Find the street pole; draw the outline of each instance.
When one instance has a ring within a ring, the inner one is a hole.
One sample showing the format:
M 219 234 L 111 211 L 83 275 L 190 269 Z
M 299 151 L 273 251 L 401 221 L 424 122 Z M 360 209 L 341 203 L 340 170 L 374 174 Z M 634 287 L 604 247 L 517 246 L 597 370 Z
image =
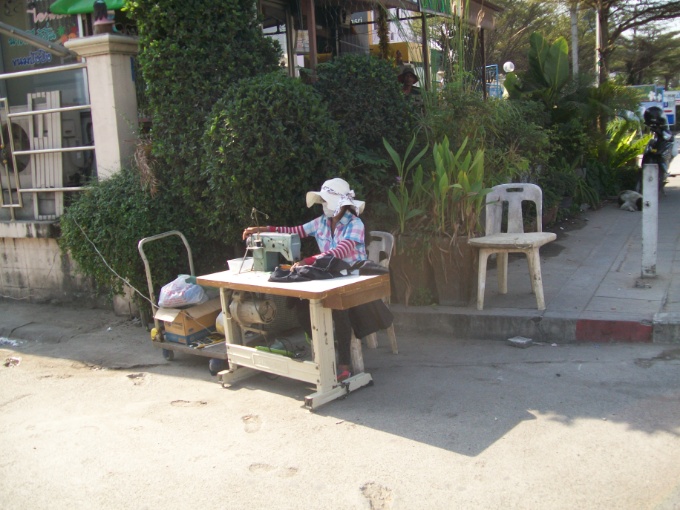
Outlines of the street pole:
M 643 179 L 642 188 L 643 198 L 642 221 L 642 265 L 641 276 L 644 278 L 652 278 L 657 276 L 656 268 L 657 258 L 658 228 L 658 197 L 659 199 L 658 165 L 654 164 L 645 164 L 643 168 Z

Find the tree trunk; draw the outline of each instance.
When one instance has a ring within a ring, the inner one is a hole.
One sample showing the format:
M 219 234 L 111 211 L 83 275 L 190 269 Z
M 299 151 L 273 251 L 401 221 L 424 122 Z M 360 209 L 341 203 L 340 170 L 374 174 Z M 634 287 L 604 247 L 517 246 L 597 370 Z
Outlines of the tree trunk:
M 578 3 L 575 1 L 573 1 L 570 6 L 571 28 L 571 36 L 572 58 L 572 71 L 574 78 L 578 73 L 579 69 L 578 48 L 579 45 L 578 40 Z
M 610 36 L 609 23 L 611 15 L 610 11 L 611 9 L 609 5 L 604 5 L 600 2 L 598 2 L 597 14 L 599 23 L 600 33 L 600 42 L 598 60 L 596 63 L 596 69 L 599 79 L 600 84 L 605 83 L 609 78 L 609 61 L 614 48 L 613 43 L 609 40 Z

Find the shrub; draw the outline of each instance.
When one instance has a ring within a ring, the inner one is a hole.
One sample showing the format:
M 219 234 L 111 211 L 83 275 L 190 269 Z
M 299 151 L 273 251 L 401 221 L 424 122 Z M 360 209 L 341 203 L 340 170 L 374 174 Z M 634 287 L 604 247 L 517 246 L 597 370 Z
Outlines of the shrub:
M 484 142 L 487 168 L 484 170 L 489 177 L 489 184 L 493 185 L 506 182 L 530 180 L 539 168 L 545 167 L 550 159 L 553 150 L 548 130 L 544 128 L 546 117 L 544 110 L 540 104 L 533 102 L 523 102 L 487 99 L 490 114 L 479 120 L 485 127 L 485 135 Z
M 368 55 L 346 54 L 318 66 L 317 73 L 318 79 L 314 85 L 327 104 L 331 115 L 339 124 L 351 148 L 354 161 L 349 172 L 349 180 L 359 185 L 356 191 L 368 200 L 373 201 L 373 191 L 382 191 L 391 178 L 389 174 L 390 169 L 382 143 L 383 137 L 399 151 L 405 148 L 412 136 L 412 118 L 414 113 L 412 104 L 406 99 L 396 78 L 397 72 L 390 62 Z
M 139 63 L 147 88 L 148 106 L 152 121 L 152 151 L 163 171 L 158 177 L 168 190 L 177 196 L 176 205 L 191 207 L 191 215 L 187 214 L 187 219 L 195 218 L 191 230 L 200 235 L 204 221 L 202 213 L 200 197 L 205 185 L 199 178 L 202 165 L 201 141 L 207 116 L 216 100 L 226 95 L 230 86 L 238 79 L 272 71 L 278 67 L 280 49 L 277 43 L 263 36 L 254 0 L 195 0 L 191 2 L 175 0 L 136 0 L 129 3 L 131 15 L 137 23 L 140 39 Z
M 453 146 L 460 146 L 467 137 L 473 149 L 483 148 L 485 152 L 485 173 L 491 185 L 514 180 L 527 180 L 537 169 L 548 161 L 551 151 L 549 133 L 543 126 L 547 121 L 547 117 L 541 105 L 534 102 L 483 99 L 480 93 L 469 89 L 457 83 L 449 83 L 439 97 L 433 97 L 428 107 L 424 126 L 431 141 L 436 142 L 447 136 Z
M 396 70 L 390 62 L 368 55 L 348 54 L 336 58 L 329 62 L 319 64 L 317 71 L 317 80 L 314 86 L 327 103 L 331 115 L 339 124 L 353 149 L 361 148 L 382 153 L 382 138 L 387 139 L 390 144 L 399 148 L 411 138 L 410 108 L 396 78 Z
M 93 184 L 91 188 L 79 195 L 60 219 L 61 233 L 59 243 L 62 250 L 69 253 L 82 272 L 93 278 L 98 289 L 117 294 L 123 291 L 123 278 L 146 296 L 147 284 L 144 268 L 137 246 L 139 239 L 172 229 L 176 223 L 174 217 L 176 206 L 160 194 L 153 196 L 141 185 L 139 173 L 131 169 L 124 169 L 105 181 Z M 184 247 L 180 241 L 178 248 L 171 250 L 159 243 L 151 243 L 145 250 L 154 273 L 154 282 L 161 285 L 175 278 L 178 271 L 188 271 Z
M 212 211 L 210 218 L 211 231 L 220 238 L 238 241 L 245 226 L 252 224 L 251 211 L 253 207 L 270 215 L 269 224 L 299 224 L 312 213 L 305 204 L 305 192 L 319 188 L 324 181 L 335 176 L 344 176 L 344 169 L 349 159 L 349 151 L 336 122 L 331 119 L 326 106 L 312 87 L 277 72 L 243 80 L 214 105 L 205 135 L 206 165 L 202 173 L 209 187 L 208 196 Z

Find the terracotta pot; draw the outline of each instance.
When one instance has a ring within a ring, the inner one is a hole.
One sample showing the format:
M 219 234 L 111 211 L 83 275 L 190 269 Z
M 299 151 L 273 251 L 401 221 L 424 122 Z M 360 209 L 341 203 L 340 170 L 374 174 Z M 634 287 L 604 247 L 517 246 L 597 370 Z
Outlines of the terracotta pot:
M 553 224 L 556 221 L 559 208 L 559 203 L 543 211 L 542 220 L 542 226 L 545 226 Z
M 433 240 L 429 256 L 433 271 L 439 304 L 450 306 L 468 306 L 476 300 L 478 264 L 478 251 L 467 244 L 467 237 L 459 237 L 452 243 L 450 239 L 442 238 Z
M 432 269 L 428 262 L 426 250 L 423 249 L 423 244 L 421 239 L 410 238 L 403 236 L 397 239 L 397 247 L 390 261 L 390 269 L 392 292 L 392 302 L 407 305 L 415 305 L 431 304 L 431 302 L 425 303 L 418 302 L 428 295 L 434 297 L 435 293 Z

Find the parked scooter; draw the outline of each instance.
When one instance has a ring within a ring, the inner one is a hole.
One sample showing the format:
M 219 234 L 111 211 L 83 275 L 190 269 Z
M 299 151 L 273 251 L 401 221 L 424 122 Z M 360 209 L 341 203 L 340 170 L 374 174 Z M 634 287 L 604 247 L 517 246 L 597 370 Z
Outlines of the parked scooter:
M 673 157 L 674 140 L 674 136 L 669 127 L 667 119 L 662 109 L 656 106 L 652 106 L 645 111 L 643 116 L 645 125 L 650 129 L 652 136 L 643 153 L 641 166 L 635 191 L 642 192 L 642 175 L 643 169 L 646 164 L 654 164 L 658 165 L 658 181 L 659 193 L 663 194 L 663 188 L 667 182 L 670 163 Z

